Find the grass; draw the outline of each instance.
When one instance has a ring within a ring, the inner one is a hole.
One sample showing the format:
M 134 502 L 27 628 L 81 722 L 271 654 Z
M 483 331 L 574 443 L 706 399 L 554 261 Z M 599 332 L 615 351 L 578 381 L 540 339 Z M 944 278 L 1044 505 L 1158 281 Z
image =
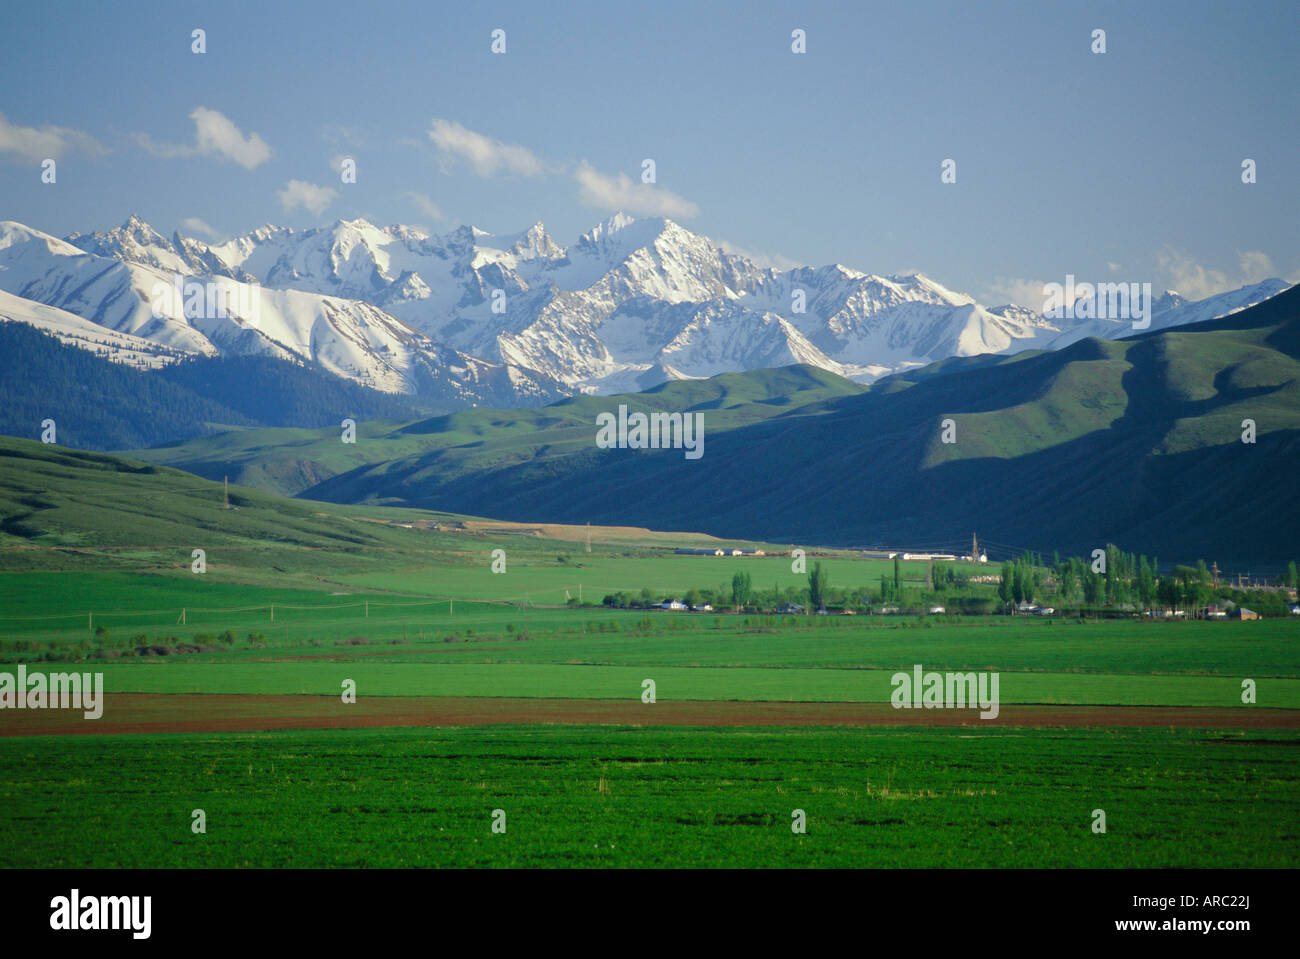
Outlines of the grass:
M 176 466 L 215 479 L 227 474 L 247 485 L 287 495 L 299 495 L 315 482 L 390 461 L 399 462 L 403 472 L 415 468 L 421 477 L 449 482 L 475 471 L 556 458 L 592 447 L 597 415 L 625 403 L 632 411 L 704 410 L 711 430 L 734 428 L 802 409 L 815 410 L 826 401 L 862 393 L 866 388 L 811 366 L 779 369 L 721 375 L 708 380 L 671 381 L 644 393 L 613 397 L 574 397 L 543 408 L 499 410 L 473 409 L 404 425 L 376 422 L 359 423 L 356 444 L 341 444 L 337 427 L 319 430 L 296 429 L 237 430 L 131 454 L 154 463 Z
M 1081 622 L 1017 617 L 791 617 L 559 608 L 566 590 L 597 602 L 605 592 L 718 587 L 741 569 L 760 587 L 803 585 L 786 558 L 675 557 L 672 546 L 717 543 L 705 536 L 593 527 L 590 554 L 582 527 L 514 525 L 442 513 L 289 501 L 237 487 L 223 510 L 221 486 L 164 468 L 0 438 L 0 661 L 54 670 L 103 671 L 108 692 L 339 694 L 343 679 L 355 679 L 359 696 L 640 698 L 642 679 L 654 678 L 658 700 L 887 702 L 897 669 L 999 671 L 1001 703 L 1239 706 L 1242 678 L 1258 681 L 1257 706 L 1300 709 L 1300 621 L 1238 623 Z M 1296 730 L 818 728 L 775 729 L 530 726 L 0 738 L 0 831 L 0 866 L 543 866 L 1294 866 L 1297 849 Z M 834 586 L 870 586 L 893 565 L 840 552 L 822 556 Z M 201 643 L 229 628 L 240 640 L 209 652 L 135 656 L 136 635 Z M 118 656 L 36 665 L 51 645 L 63 656 L 103 650 Z M 207 550 L 208 572 L 188 572 L 192 548 Z M 791 810 L 806 810 L 808 834 L 790 832 Z M 190 832 L 191 810 L 207 812 L 208 834 Z M 1092 809 L 1106 809 L 1109 832 L 1092 834 Z M 491 550 L 506 549 L 507 574 L 491 573 Z M 507 834 L 490 832 L 491 811 L 507 810 Z M 903 564 L 912 584 L 924 576 L 924 563 Z M 478 426 L 524 432 L 517 422 Z
M 497 727 L 18 740 L 0 740 L 0 829 L 13 839 L 0 849 L 2 867 L 572 866 L 583 867 L 1294 867 L 1300 850 L 1295 733 L 1147 730 L 1088 731 L 752 730 Z M 506 834 L 490 832 L 493 809 L 506 811 Z M 206 812 L 207 834 L 191 833 L 191 812 Z M 805 810 L 807 834 L 791 833 L 794 809 Z M 1106 813 L 1106 834 L 1091 832 L 1094 808 Z
M 351 661 L 333 662 L 170 663 L 161 665 L 84 663 L 75 668 L 104 673 L 104 689 L 110 692 L 159 693 L 338 695 L 344 678 L 356 681 L 358 695 L 579 698 L 584 699 L 639 699 L 644 678 L 656 680 L 658 700 L 841 702 L 888 702 L 892 691 L 890 670 L 650 666 L 595 666 L 539 664 L 483 664 Z M 1123 676 L 1041 673 L 999 673 L 999 695 L 1002 703 L 1243 707 L 1241 681 L 1235 677 Z M 1300 679 L 1258 679 L 1256 706 L 1300 709 Z M 27 672 L 68 670 L 64 663 L 29 667 Z

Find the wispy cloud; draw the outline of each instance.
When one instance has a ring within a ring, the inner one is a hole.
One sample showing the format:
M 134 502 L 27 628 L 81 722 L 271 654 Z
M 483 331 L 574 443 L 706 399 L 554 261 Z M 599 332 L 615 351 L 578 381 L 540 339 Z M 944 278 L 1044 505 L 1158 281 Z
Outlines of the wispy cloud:
M 1167 278 L 1168 287 L 1193 300 L 1198 300 L 1278 276 L 1278 272 L 1269 256 L 1261 250 L 1238 252 L 1238 269 L 1232 272 L 1203 266 L 1191 254 L 1167 246 L 1156 257 L 1158 269 Z
M 245 134 L 221 112 L 198 106 L 189 116 L 195 123 L 195 141 L 193 145 L 159 143 L 144 133 L 135 134 L 135 139 L 146 151 L 163 158 L 203 155 L 221 157 L 251 170 L 267 161 L 271 155 L 270 146 L 256 133 Z
M 989 284 L 986 302 L 995 305 L 1010 303 L 1036 311 L 1043 310 L 1047 297 L 1044 291 L 1045 281 L 1019 278 L 998 277 Z
M 284 189 L 276 192 L 285 213 L 289 213 L 299 208 L 305 209 L 319 216 L 333 201 L 337 195 L 336 190 L 299 180 L 290 180 Z
M 636 215 L 663 216 L 685 218 L 698 216 L 699 205 L 656 185 L 633 180 L 623 173 L 612 176 L 601 173 L 584 161 L 573 174 L 579 186 L 579 200 L 586 206 L 613 212 L 620 211 Z
M 101 155 L 107 153 L 107 149 L 90 135 L 78 130 L 50 125 L 39 127 L 29 127 L 11 123 L 0 113 L 0 154 L 7 154 L 21 161 L 38 163 L 47 158 L 58 159 L 68 152 L 78 150 L 90 155 Z
M 545 172 L 543 165 L 533 152 L 518 144 L 508 144 L 471 130 L 454 121 L 434 118 L 427 135 L 438 149 L 445 167 L 458 162 L 467 162 L 475 174 L 481 177 L 489 177 L 501 172 L 516 174 L 528 177 L 536 176 Z
M 437 221 L 445 219 L 445 214 L 430 197 L 425 194 L 411 191 L 403 194 L 418 209 L 431 219 Z
M 191 233 L 199 233 L 215 239 L 219 237 L 219 233 L 202 219 L 195 217 L 187 217 L 182 220 L 180 225 L 185 230 Z
M 718 240 L 716 245 L 726 253 L 745 257 L 761 268 L 768 268 L 784 271 L 798 268 L 806 264 L 780 254 L 769 254 L 749 249 L 736 245 L 725 240 Z

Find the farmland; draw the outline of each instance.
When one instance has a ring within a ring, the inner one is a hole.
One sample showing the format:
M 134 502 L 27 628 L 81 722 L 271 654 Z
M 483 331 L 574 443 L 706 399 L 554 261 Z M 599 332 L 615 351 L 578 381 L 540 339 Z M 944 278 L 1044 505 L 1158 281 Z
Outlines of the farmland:
M 454 514 L 292 501 L 252 490 L 222 487 L 174 470 L 0 440 L 0 495 L 8 517 L 0 532 L 0 671 L 102 673 L 104 716 L 93 721 L 70 709 L 0 711 L 0 829 L 25 841 L 4 846 L 0 867 L 42 864 L 108 866 L 1289 866 L 1297 862 L 1300 809 L 1300 621 L 1273 617 L 1254 622 L 1154 621 L 1131 615 L 787 615 L 760 609 L 683 612 L 605 605 L 604 596 L 727 595 L 738 572 L 774 600 L 808 585 L 788 556 L 678 556 L 677 546 L 789 550 L 792 544 L 731 543 L 689 533 L 502 523 Z M 1000 715 L 982 720 L 977 709 L 899 710 L 890 707 L 893 673 L 923 668 L 999 675 Z M 808 546 L 835 588 L 862 595 L 896 574 L 894 562 Z M 927 563 L 902 560 L 896 570 L 903 593 L 926 598 Z M 807 833 L 792 832 L 792 810 L 805 810 Z M 190 830 L 194 809 L 206 813 L 207 832 Z M 495 809 L 507 815 L 507 832 L 490 831 Z M 1094 809 L 1109 817 L 1105 834 L 1092 831 Z M 962 577 L 997 570 L 956 562 Z M 974 582 L 965 593 L 992 595 L 994 586 Z
M 509 726 L 488 728 L 360 730 L 250 734 L 0 739 L 0 804 L 7 834 L 23 829 L 25 842 L 5 845 L 5 865 L 126 866 L 662 866 L 911 867 L 938 866 L 1293 866 L 1297 855 L 1295 732 L 1250 733 L 1172 730 L 972 731 L 833 729 L 728 730 Z M 1091 812 L 1101 807 L 1109 819 L 1105 835 L 1091 832 Z M 192 810 L 207 814 L 207 834 L 190 831 Z M 794 809 L 807 815 L 807 834 L 791 834 Z M 506 833 L 491 833 L 492 810 L 505 811 Z

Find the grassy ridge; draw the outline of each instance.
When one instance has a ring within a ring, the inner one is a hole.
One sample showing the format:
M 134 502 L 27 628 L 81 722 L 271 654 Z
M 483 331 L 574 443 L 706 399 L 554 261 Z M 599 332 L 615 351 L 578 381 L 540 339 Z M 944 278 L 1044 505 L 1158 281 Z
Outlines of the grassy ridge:
M 130 454 L 151 462 L 175 466 L 215 480 L 224 475 L 266 491 L 344 502 L 382 502 L 386 497 L 372 497 L 354 487 L 358 476 L 371 476 L 371 464 L 389 464 L 375 468 L 391 482 L 400 474 L 404 482 L 448 482 L 476 472 L 554 460 L 591 448 L 597 415 L 625 403 L 632 412 L 703 410 L 709 430 L 731 429 L 799 410 L 814 411 L 830 400 L 863 392 L 865 388 L 811 366 L 719 375 L 709 380 L 668 382 L 644 393 L 610 397 L 574 397 L 540 409 L 470 410 L 411 423 L 358 422 L 356 444 L 341 444 L 337 427 L 318 430 L 240 430 L 156 449 L 140 450 Z
M 732 382 L 750 387 L 705 403 L 699 393 L 718 388 L 714 380 L 670 386 L 633 397 L 581 398 L 536 411 L 473 411 L 394 430 L 378 426 L 345 451 L 332 433 L 267 445 L 255 432 L 148 455 L 214 476 L 213 469 L 248 469 L 287 457 L 320 464 L 331 476 L 305 492 L 330 501 L 404 504 L 533 521 L 629 523 L 664 529 L 698 529 L 722 536 L 838 543 L 960 547 L 975 529 L 1010 548 L 1085 554 L 1109 541 L 1129 551 L 1190 563 L 1199 558 L 1256 569 L 1293 559 L 1300 493 L 1291 478 L 1300 462 L 1300 287 L 1228 318 L 1114 342 L 1088 339 L 1056 352 L 946 364 L 943 375 L 903 374 L 862 393 L 810 379 L 805 389 L 736 374 Z M 706 455 L 688 461 L 678 452 L 594 448 L 594 415 L 622 402 L 639 409 L 705 410 Z M 1240 442 L 1245 419 L 1256 422 L 1256 442 Z M 956 441 L 941 442 L 941 422 L 955 423 Z M 755 388 L 787 392 L 756 400 Z

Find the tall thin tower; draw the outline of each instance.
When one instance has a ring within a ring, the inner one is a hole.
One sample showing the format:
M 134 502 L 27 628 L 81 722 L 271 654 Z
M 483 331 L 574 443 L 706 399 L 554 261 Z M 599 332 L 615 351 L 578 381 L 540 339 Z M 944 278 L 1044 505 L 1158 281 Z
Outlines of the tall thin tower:
M 980 557 L 976 534 L 973 531 L 972 536 L 972 551 L 971 556 L 972 562 L 978 562 Z

